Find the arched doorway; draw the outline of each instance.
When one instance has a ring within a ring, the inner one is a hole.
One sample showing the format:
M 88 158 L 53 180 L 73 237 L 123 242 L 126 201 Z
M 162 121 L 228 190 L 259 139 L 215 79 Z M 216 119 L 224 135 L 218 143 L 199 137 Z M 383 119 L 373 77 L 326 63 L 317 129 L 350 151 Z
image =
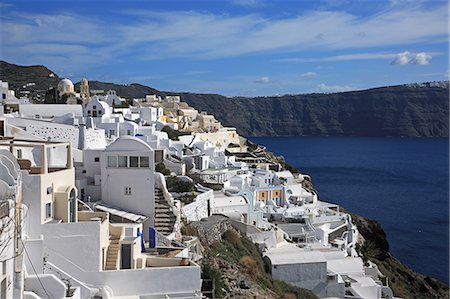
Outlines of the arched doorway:
M 76 193 L 75 188 L 72 188 L 69 195 L 69 222 L 76 222 L 76 203 L 77 205 L 76 198 Z

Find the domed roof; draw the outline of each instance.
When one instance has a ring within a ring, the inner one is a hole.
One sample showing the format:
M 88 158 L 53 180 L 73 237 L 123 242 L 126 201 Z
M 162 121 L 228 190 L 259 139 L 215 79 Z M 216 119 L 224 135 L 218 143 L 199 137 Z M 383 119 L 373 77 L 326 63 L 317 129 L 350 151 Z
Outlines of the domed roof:
M 121 136 L 112 143 L 106 147 L 105 151 L 148 151 L 153 152 L 153 150 L 147 143 L 140 139 L 136 137 L 127 135 L 122 135 L 124 136 Z
M 71 80 L 64 78 L 66 79 L 62 79 L 58 84 L 58 88 L 67 86 L 72 87 L 73 87 L 73 84 Z

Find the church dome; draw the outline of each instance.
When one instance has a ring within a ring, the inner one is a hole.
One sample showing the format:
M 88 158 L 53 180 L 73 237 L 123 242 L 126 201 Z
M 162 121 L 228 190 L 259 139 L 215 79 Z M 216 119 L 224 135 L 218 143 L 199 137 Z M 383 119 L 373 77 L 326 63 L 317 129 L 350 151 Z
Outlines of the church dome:
M 61 90 L 59 89 L 63 90 L 67 88 L 68 86 L 69 88 L 74 86 L 71 80 L 67 79 L 62 79 L 58 84 L 58 89 Z
M 63 79 L 58 83 L 57 90 L 59 91 L 60 95 L 67 93 L 74 93 L 74 86 L 71 80 L 67 79 Z

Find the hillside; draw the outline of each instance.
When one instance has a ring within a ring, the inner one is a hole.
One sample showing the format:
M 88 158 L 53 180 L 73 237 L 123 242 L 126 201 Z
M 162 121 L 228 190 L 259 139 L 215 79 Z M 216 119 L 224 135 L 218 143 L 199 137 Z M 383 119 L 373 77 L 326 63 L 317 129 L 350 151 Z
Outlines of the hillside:
M 123 97 L 130 98 L 136 98 L 145 97 L 145 95 L 154 94 L 162 94 L 157 90 L 152 88 L 144 85 L 135 83 L 129 84 L 122 84 L 108 83 L 97 81 L 89 81 L 90 89 L 95 90 L 104 90 L 105 92 L 111 89 L 116 90 L 117 94 Z M 80 83 L 75 83 L 75 90 L 79 90 Z
M 326 94 L 306 94 L 247 98 L 249 97 L 227 97 L 216 94 L 207 94 L 164 92 L 139 84 L 119 84 L 89 81 L 90 89 L 103 90 L 115 89 L 120 96 L 130 98 L 143 97 L 147 94 L 179 94 L 190 106 L 214 115 L 223 125 L 236 127 L 243 136 L 285 136 L 318 135 L 373 136 L 449 137 L 449 87 L 448 82 L 403 85 L 340 93 Z M 34 82 L 37 89 L 46 89 L 49 85 L 56 86 L 59 79 L 56 75 L 53 79 L 47 76 L 52 72 L 43 66 L 34 66 L 26 67 L 0 62 L 0 79 L 11 83 L 12 89 L 19 90 L 25 83 Z
M 46 67 L 41 65 L 27 66 L 21 66 L 9 63 L 4 61 L 0 61 L 0 80 L 8 82 L 11 89 L 16 91 L 21 90 L 30 90 L 34 89 L 41 90 L 46 90 L 50 86 L 55 86 L 55 88 L 60 80 L 57 74 L 53 72 Z M 25 88 L 23 86 L 29 83 L 35 83 L 35 85 Z

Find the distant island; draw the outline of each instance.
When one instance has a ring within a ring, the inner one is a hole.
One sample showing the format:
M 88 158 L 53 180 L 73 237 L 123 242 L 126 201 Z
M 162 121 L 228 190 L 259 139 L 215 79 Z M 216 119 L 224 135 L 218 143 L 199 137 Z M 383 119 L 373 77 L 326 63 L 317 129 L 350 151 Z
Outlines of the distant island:
M 122 96 L 128 98 L 141 98 L 148 94 L 169 95 L 174 94 L 181 95 L 181 99 L 196 109 L 215 115 L 223 125 L 236 127 L 240 134 L 246 136 L 367 136 L 441 137 L 449 137 L 449 81 L 419 83 L 375 88 L 359 91 L 323 94 L 306 94 L 260 97 L 228 97 L 216 94 L 201 94 L 185 92 L 174 92 L 162 91 L 140 84 L 119 84 L 90 81 L 91 89 L 107 90 L 114 89 Z M 56 74 L 44 66 L 20 66 L 0 61 L 0 77 L 9 82 L 12 89 L 19 93 L 27 90 L 27 84 L 33 83 L 32 90 L 44 90 L 60 79 Z

